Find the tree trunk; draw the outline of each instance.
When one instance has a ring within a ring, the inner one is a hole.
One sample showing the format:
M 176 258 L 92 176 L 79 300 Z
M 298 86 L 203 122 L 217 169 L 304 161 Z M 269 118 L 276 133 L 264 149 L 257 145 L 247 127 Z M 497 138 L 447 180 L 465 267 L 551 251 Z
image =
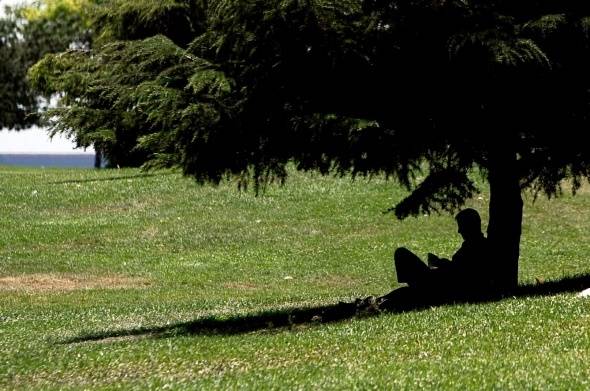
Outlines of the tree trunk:
M 95 148 L 95 153 L 94 168 L 99 169 L 102 167 L 102 154 L 98 148 L 96 146 Z
M 487 233 L 493 254 L 492 260 L 495 264 L 495 279 L 497 286 L 501 293 L 508 293 L 518 286 L 518 270 L 519 252 L 522 224 L 523 204 L 520 187 L 516 152 L 499 145 L 490 152 L 489 171 L 490 197 L 489 210 L 489 221 Z

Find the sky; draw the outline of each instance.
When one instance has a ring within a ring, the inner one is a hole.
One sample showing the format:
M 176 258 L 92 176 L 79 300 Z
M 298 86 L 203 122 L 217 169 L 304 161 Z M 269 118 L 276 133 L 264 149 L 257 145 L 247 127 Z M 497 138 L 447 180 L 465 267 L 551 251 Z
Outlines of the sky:
M 48 153 L 62 154 L 69 153 L 95 153 L 91 148 L 85 151 L 81 149 L 74 149 L 75 146 L 73 142 L 62 136 L 56 136 L 52 139 L 49 138 L 46 130 L 35 127 L 17 132 L 16 131 L 0 130 L 0 153 L 6 154 L 9 153 Z M 4 15 L 4 7 L 7 5 L 13 5 L 23 3 L 23 0 L 0 0 L 0 16 Z
M 83 153 L 94 154 L 93 148 L 83 149 L 74 149 L 75 146 L 72 141 L 60 135 L 56 135 L 53 139 L 50 139 L 47 130 L 36 127 L 30 129 L 18 131 L 12 131 L 4 130 L 0 132 L 0 154 L 74 154 Z
M 26 1 L 20 0 L 0 0 L 0 16 L 3 15 L 4 15 L 4 7 L 8 5 L 12 5 L 25 3 L 30 2 L 30 0 Z

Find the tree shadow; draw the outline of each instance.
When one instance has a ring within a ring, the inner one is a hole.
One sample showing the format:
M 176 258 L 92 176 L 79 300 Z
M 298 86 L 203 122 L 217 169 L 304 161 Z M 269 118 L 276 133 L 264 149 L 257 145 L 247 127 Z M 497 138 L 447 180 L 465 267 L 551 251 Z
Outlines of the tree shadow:
M 143 178 L 162 176 L 171 175 L 177 174 L 171 170 L 166 172 L 150 173 L 142 173 L 130 175 L 122 175 L 99 178 L 77 179 L 47 182 L 50 184 L 56 185 L 61 184 L 77 184 L 97 182 L 104 182 Z
M 210 317 L 198 318 L 192 321 L 175 323 L 170 325 L 119 330 L 85 334 L 63 341 L 65 344 L 116 339 L 126 337 L 140 337 L 163 338 L 185 335 L 233 335 L 265 330 L 269 331 L 301 328 L 316 325 L 343 321 L 348 319 L 379 315 L 384 312 L 391 313 L 400 313 L 412 311 L 418 311 L 436 306 L 472 303 L 474 304 L 499 301 L 508 298 L 547 296 L 580 291 L 590 286 L 590 273 L 534 284 L 522 285 L 508 295 L 448 300 L 429 300 L 416 298 L 408 288 L 400 288 L 396 291 L 402 293 L 396 297 L 399 301 L 385 310 L 380 310 L 373 307 L 359 306 L 358 302 L 342 302 L 332 305 L 267 311 L 256 314 L 239 315 L 228 318 Z

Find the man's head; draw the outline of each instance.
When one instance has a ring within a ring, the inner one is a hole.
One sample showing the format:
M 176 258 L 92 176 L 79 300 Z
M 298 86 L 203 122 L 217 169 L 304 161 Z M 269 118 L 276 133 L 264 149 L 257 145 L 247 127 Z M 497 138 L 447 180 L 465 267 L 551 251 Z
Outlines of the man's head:
M 468 208 L 461 211 L 457 214 L 455 218 L 457 222 L 458 226 L 458 233 L 462 236 L 464 240 L 477 237 L 481 235 L 481 219 L 479 214 L 476 210 L 471 208 Z

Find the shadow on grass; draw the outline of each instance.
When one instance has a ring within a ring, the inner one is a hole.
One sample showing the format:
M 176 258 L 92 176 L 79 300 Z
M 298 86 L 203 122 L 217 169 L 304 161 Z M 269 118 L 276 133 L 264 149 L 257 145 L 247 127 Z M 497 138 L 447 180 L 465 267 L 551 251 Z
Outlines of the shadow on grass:
M 379 315 L 382 311 L 359 308 L 356 303 L 342 303 L 306 308 L 298 308 L 263 312 L 258 314 L 240 315 L 228 318 L 209 317 L 163 326 L 116 330 L 83 335 L 64 341 L 63 343 L 79 343 L 93 341 L 109 340 L 128 337 L 145 337 L 162 338 L 185 335 L 233 335 L 262 330 L 294 329 L 307 326 L 342 321 L 353 318 Z M 448 301 L 409 300 L 409 296 L 403 294 L 399 296 L 400 302 L 384 312 L 397 313 L 420 310 L 434 306 L 449 305 L 464 303 L 481 303 L 498 301 L 507 298 L 547 296 L 571 292 L 578 292 L 590 286 L 590 273 L 531 285 L 520 285 L 511 295 L 482 298 L 476 300 Z M 408 287 L 397 290 L 401 293 L 409 291 Z
M 112 176 L 100 178 L 82 179 L 77 179 L 58 181 L 54 181 L 48 183 L 53 185 L 62 184 L 76 184 L 96 182 L 104 182 L 124 180 L 133 179 L 173 175 L 177 173 L 173 171 L 165 171 L 167 172 L 147 173 L 141 173 L 130 175 L 126 175 Z

